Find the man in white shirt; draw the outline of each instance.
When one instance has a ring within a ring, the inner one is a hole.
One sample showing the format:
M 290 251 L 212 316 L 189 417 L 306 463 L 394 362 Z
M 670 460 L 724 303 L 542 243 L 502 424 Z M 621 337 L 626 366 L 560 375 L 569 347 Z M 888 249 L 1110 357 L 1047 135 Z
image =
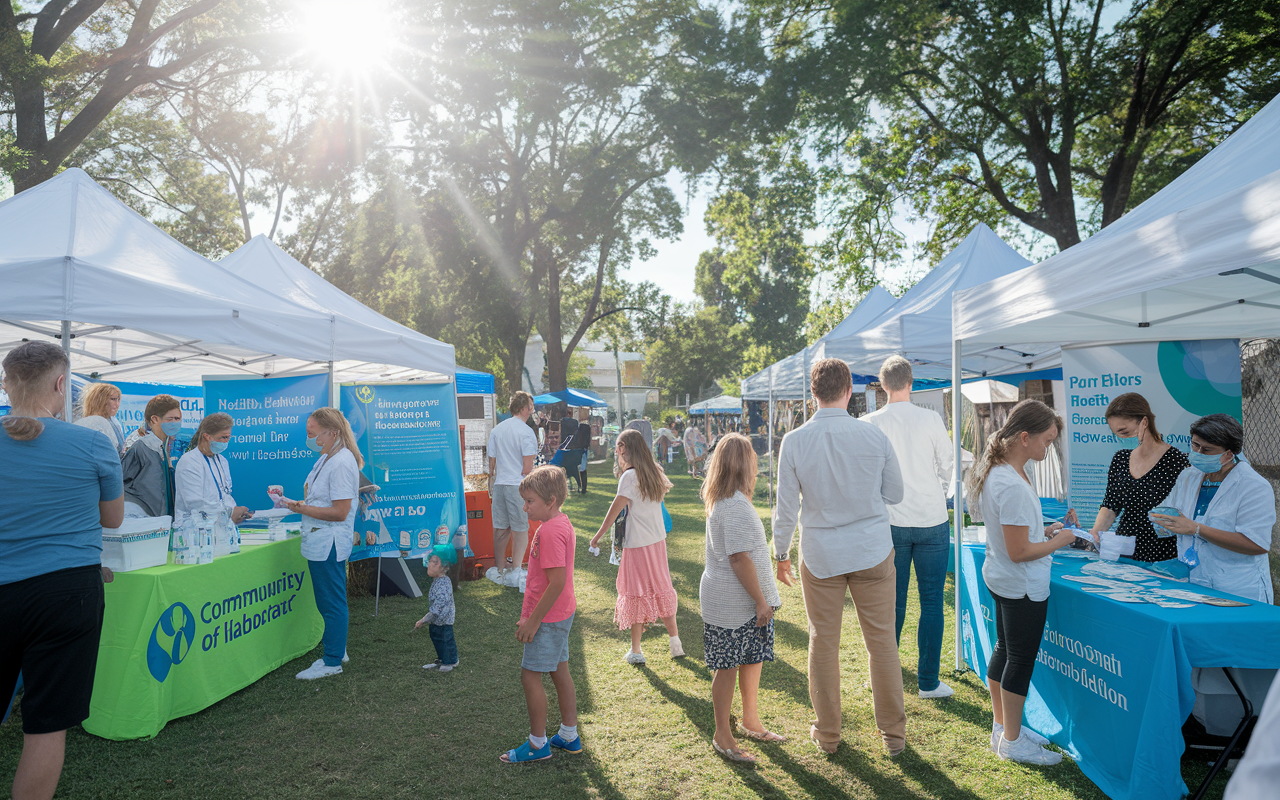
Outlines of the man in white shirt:
M 880 383 L 889 396 L 887 406 L 863 418 L 886 434 L 894 448 L 903 476 L 906 491 L 902 502 L 889 508 L 896 574 L 896 633 L 899 643 L 906 613 L 911 566 L 914 561 L 921 610 L 918 631 L 918 654 L 917 677 L 920 698 L 937 699 L 952 696 L 953 689 L 939 680 L 939 667 L 944 631 L 944 591 L 949 549 L 949 521 L 944 490 L 953 475 L 953 446 L 941 417 L 936 412 L 911 404 L 913 374 L 910 362 L 897 354 L 885 360 L 880 371 Z
M 494 427 L 488 439 L 489 485 L 492 507 L 493 538 L 496 573 L 489 573 L 491 579 L 503 586 L 503 576 L 507 570 L 521 568 L 528 542 L 528 521 L 519 492 L 520 481 L 532 471 L 538 447 L 537 438 L 527 421 L 534 410 L 533 396 L 523 391 L 518 391 L 511 397 L 509 409 L 512 416 Z M 505 550 L 514 533 L 512 560 L 505 561 Z
M 808 669 L 810 698 L 817 716 L 809 734 L 821 751 L 834 753 L 841 738 L 841 717 L 839 647 L 846 591 L 852 596 L 868 655 L 876 724 L 891 757 L 905 749 L 905 713 L 900 662 L 893 626 L 896 579 L 888 507 L 903 499 L 903 483 L 897 460 L 888 438 L 875 426 L 850 416 L 846 409 L 853 393 L 849 367 L 839 359 L 826 358 L 812 365 L 810 386 L 820 408 L 806 424 L 784 436 L 780 452 L 777 503 L 772 520 L 778 580 L 793 586 L 789 552 L 796 525 L 800 523 L 800 574 L 810 631 Z

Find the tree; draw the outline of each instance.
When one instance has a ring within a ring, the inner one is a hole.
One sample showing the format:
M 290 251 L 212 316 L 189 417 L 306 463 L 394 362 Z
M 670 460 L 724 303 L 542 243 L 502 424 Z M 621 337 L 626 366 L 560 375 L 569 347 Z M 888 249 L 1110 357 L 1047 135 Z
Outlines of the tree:
M 270 40 L 252 30 L 258 23 L 256 8 L 217 0 L 196 0 L 185 4 L 148 0 L 127 4 L 109 4 L 104 0 L 49 0 L 30 12 L 8 2 L 0 2 L 0 116 L 10 118 L 9 132 L 0 143 L 0 164 L 13 178 L 15 192 L 31 187 L 56 174 L 63 164 L 124 99 L 137 91 L 158 87 L 174 92 L 186 71 L 233 52 L 242 57 L 248 46 L 266 46 Z M 250 69 L 241 57 L 222 62 L 217 73 Z
M 679 232 L 680 210 L 664 179 L 675 168 L 695 173 L 708 167 L 750 118 L 749 100 L 758 87 L 738 66 L 751 38 L 731 34 L 713 13 L 684 0 L 654 0 L 623 7 L 587 0 L 575 2 L 488 0 L 484 2 L 423 4 L 420 20 L 432 38 L 415 51 L 432 55 L 413 63 L 407 82 L 431 89 L 405 100 L 415 126 L 414 145 L 422 181 L 436 179 L 446 188 L 504 279 L 500 294 L 505 311 L 492 321 L 504 346 L 504 372 L 508 386 L 519 386 L 526 338 L 535 325 L 545 340 L 551 388 L 564 388 L 572 352 L 607 309 L 600 302 L 618 267 L 645 250 L 647 236 L 669 237 Z
M 745 189 L 725 192 L 711 202 L 705 215 L 707 230 L 717 243 L 716 249 L 702 253 L 696 267 L 695 290 L 706 305 L 721 309 L 738 328 L 745 348 L 739 368 L 747 375 L 806 345 L 804 324 L 809 311 L 809 290 L 814 268 L 809 246 L 804 241 L 805 232 L 814 226 L 815 178 L 805 161 L 797 156 L 790 158 L 768 186 L 760 186 L 755 178 Z
M 649 380 L 664 391 L 678 397 L 688 394 L 694 398 L 708 397 L 717 383 L 729 383 L 739 375 L 743 345 L 741 331 L 724 310 L 713 307 L 681 307 L 674 310 L 665 327 L 665 334 L 647 347 L 645 367 Z
M 961 0 L 936 4 L 891 0 L 836 0 L 830 3 L 761 0 L 756 9 L 775 31 L 776 83 L 794 91 L 800 121 L 826 156 L 843 156 L 857 173 L 879 173 L 879 185 L 848 184 L 849 221 L 875 231 L 894 212 L 886 197 L 901 201 L 918 216 L 937 221 L 926 250 L 937 258 L 979 221 L 1015 220 L 1066 249 L 1093 230 L 1111 223 L 1226 136 L 1280 89 L 1280 21 L 1267 0 L 1156 0 L 1135 3 L 1112 25 L 1107 0 L 1036 2 L 1025 0 Z

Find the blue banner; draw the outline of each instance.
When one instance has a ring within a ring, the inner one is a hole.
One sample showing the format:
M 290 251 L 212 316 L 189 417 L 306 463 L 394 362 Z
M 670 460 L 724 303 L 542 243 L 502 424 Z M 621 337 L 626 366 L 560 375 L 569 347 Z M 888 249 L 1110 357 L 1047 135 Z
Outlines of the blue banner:
M 1080 589 L 1069 577 L 1077 577 L 1089 560 L 1061 555 L 1054 558 L 1047 619 L 1024 709 L 1024 723 L 1066 751 L 1091 781 L 1113 800 L 1176 800 L 1186 793 L 1179 761 L 1184 748 L 1181 727 L 1190 714 L 1195 697 L 1191 682 L 1191 668 L 1232 666 L 1250 669 L 1280 668 L 1280 607 L 1256 603 L 1234 609 L 1197 604 L 1187 608 L 1162 608 L 1154 605 L 1121 603 Z M 994 603 L 981 575 L 986 545 L 964 544 L 960 564 L 960 618 L 964 658 L 985 682 L 986 667 L 996 640 Z M 1161 589 L 1190 588 L 1203 595 L 1231 597 L 1219 591 L 1172 581 L 1161 581 Z
M 412 556 L 422 556 L 436 541 L 448 541 L 466 519 L 461 453 L 455 397 L 452 383 L 343 383 L 340 392 L 342 410 L 352 427 L 365 460 L 364 475 L 379 487 L 375 493 L 363 493 L 355 527 L 362 539 L 351 555 L 351 560 L 372 557 L 384 552 L 405 551 Z
M 116 417 L 127 435 L 145 424 L 145 406 L 156 395 L 165 394 L 175 397 L 181 404 L 184 434 L 181 438 L 188 438 L 193 435 L 204 415 L 203 388 L 197 385 L 193 386 L 143 382 L 106 381 L 121 390 L 121 402 Z
M 266 488 L 273 484 L 283 486 L 285 497 L 303 499 L 303 485 L 317 457 L 307 446 L 306 421 L 313 410 L 330 405 L 328 373 L 299 376 L 255 378 L 204 376 L 204 406 L 207 413 L 224 412 L 230 414 L 235 422 L 230 445 L 225 454 L 231 466 L 233 487 L 237 503 L 252 509 L 267 509 L 273 507 Z

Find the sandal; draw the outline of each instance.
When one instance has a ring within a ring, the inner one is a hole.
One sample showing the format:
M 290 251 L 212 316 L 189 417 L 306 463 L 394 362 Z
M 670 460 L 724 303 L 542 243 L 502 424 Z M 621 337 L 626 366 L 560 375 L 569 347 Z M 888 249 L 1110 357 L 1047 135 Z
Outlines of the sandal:
M 760 732 L 752 731 L 740 725 L 739 724 L 738 731 L 747 738 L 757 741 L 768 743 L 782 743 L 787 741 L 787 737 L 781 735 L 771 731 L 765 730 Z
M 551 747 L 549 741 L 542 749 L 534 750 L 530 742 L 526 739 L 521 745 L 500 755 L 500 762 L 508 764 L 546 760 L 551 758 Z
M 756 764 L 756 759 L 748 754 L 744 753 L 740 748 L 721 748 L 713 739 L 712 742 L 713 747 L 718 754 L 730 762 L 752 765 Z

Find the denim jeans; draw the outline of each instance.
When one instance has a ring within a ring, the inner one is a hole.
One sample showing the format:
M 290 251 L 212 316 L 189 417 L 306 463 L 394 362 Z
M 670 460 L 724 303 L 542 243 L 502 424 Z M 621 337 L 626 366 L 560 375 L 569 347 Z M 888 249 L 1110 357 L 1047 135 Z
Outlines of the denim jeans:
M 443 664 L 450 665 L 457 664 L 459 659 L 454 636 L 453 625 L 443 625 L 429 624 L 429 633 L 439 659 Z
M 896 568 L 896 632 L 899 643 L 905 618 L 911 567 L 914 561 L 921 613 L 918 629 L 918 653 L 917 678 L 920 691 L 932 691 L 939 686 L 939 668 L 944 629 L 944 589 L 948 561 L 950 524 L 945 522 L 933 527 L 907 527 L 891 526 Z
M 336 542 L 325 561 L 307 561 L 317 607 L 324 621 L 323 648 L 323 660 L 326 666 L 340 666 L 346 650 L 348 630 L 348 612 L 346 582 L 346 561 L 337 561 Z

